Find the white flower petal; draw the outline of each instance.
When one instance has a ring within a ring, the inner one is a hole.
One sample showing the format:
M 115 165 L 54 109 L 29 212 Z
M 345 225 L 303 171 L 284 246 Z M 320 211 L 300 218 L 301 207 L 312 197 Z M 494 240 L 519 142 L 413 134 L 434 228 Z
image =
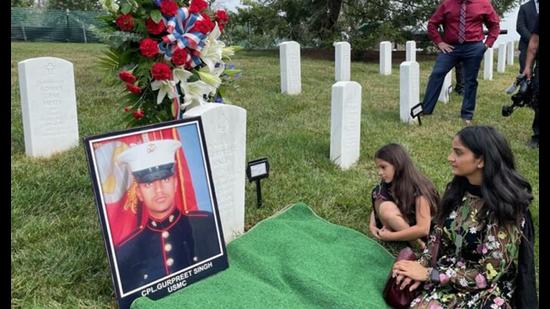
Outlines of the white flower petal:
M 209 73 L 205 72 L 201 70 L 202 71 L 198 71 L 198 73 L 200 77 L 201 80 L 208 84 L 217 89 L 220 85 L 222 81 L 221 80 L 219 77 Z

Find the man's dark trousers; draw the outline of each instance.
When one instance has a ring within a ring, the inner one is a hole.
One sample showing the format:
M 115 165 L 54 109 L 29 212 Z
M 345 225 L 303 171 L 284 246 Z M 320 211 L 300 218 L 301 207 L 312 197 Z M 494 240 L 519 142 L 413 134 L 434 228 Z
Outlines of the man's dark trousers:
M 469 42 L 454 45 L 453 51 L 449 53 L 440 52 L 437 57 L 435 64 L 429 79 L 423 103 L 423 111 L 427 114 L 431 114 L 435 107 L 446 75 L 458 62 L 463 61 L 464 77 L 464 94 L 461 112 L 461 118 L 471 120 L 475 109 L 477 88 L 478 83 L 477 78 L 482 58 L 486 49 L 483 41 L 477 42 Z
M 463 66 L 462 62 L 458 62 L 456 66 L 454 67 L 455 69 L 456 84 L 455 85 L 455 92 L 460 93 L 458 94 L 463 95 L 464 89 L 464 81 Z
M 538 64 L 536 64 L 534 69 L 532 81 L 533 96 L 534 96 L 536 100 L 534 106 L 533 105 L 534 113 L 534 117 L 532 125 L 533 135 L 531 139 L 532 141 L 537 143 L 537 145 L 540 140 L 539 113 L 539 80 L 538 75 L 539 71 L 538 68 Z

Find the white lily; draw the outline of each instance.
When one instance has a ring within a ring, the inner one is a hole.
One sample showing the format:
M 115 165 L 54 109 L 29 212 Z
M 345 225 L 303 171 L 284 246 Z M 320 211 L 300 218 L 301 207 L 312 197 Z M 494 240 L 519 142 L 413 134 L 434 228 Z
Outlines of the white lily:
M 113 0 L 99 0 L 100 3 L 105 10 L 115 13 L 118 11 L 119 7 L 118 3 L 117 5 Z
M 204 95 L 215 94 L 216 88 L 208 84 L 201 80 L 196 81 L 188 83 L 189 82 L 180 82 L 180 88 L 184 94 L 184 103 L 182 104 L 182 108 L 199 106 L 207 103 L 208 102 L 204 99 Z
M 225 64 L 224 62 L 220 60 L 216 65 L 215 63 L 213 69 L 207 66 L 204 66 L 202 69 L 201 67 L 201 71 L 210 73 L 211 74 L 218 77 L 224 72 L 225 68 Z
M 201 80 L 208 84 L 217 89 L 220 85 L 222 81 L 221 80 L 219 77 L 208 72 L 202 70 L 207 67 L 205 67 L 199 71 L 198 70 L 198 74 Z
M 188 78 L 192 76 L 193 73 L 187 70 L 183 69 L 183 67 L 177 67 L 172 71 L 174 80 L 176 84 L 180 83 L 181 82 L 187 82 Z
M 165 96 L 167 96 L 171 99 L 178 97 L 177 91 L 176 88 L 176 82 L 173 80 L 156 80 L 151 83 L 152 90 L 159 90 L 157 97 L 157 104 L 161 103 Z
M 216 22 L 216 25 L 207 38 L 205 42 L 206 42 L 201 52 L 201 58 L 208 68 L 208 72 L 214 75 L 219 76 L 223 71 L 223 67 L 220 72 L 220 67 L 216 68 L 216 64 L 219 63 L 223 64 L 222 60 L 222 52 L 225 46 L 224 42 L 217 40 L 221 34 L 221 32 Z
M 224 58 L 228 58 L 234 55 L 235 55 L 235 49 L 237 49 L 233 46 L 231 46 L 223 48 L 222 53 L 222 57 Z

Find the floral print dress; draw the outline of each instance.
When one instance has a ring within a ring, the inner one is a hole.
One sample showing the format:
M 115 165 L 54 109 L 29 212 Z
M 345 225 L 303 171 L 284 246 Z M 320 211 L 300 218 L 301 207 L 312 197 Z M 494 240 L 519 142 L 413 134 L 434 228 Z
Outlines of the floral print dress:
M 439 272 L 439 282 L 425 282 L 421 294 L 412 301 L 410 308 L 425 308 L 429 309 L 450 308 L 511 308 L 511 299 L 514 292 L 518 261 L 518 252 L 520 241 L 520 232 L 516 225 L 501 226 L 496 221 L 482 222 L 477 220 L 477 214 L 483 204 L 483 200 L 479 196 L 466 192 L 461 204 L 448 216 L 443 227 L 435 226 L 429 238 L 427 249 L 422 253 L 419 262 L 426 267 L 430 266 L 431 252 L 438 235 L 441 239 L 435 270 Z

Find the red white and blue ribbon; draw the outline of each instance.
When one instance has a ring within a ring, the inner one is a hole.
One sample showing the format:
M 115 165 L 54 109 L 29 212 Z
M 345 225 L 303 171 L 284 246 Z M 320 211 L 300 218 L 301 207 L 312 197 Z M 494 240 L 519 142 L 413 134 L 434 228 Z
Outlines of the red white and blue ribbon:
M 170 60 L 176 48 L 187 48 L 188 54 L 187 62 L 191 64 L 192 68 L 202 63 L 200 57 L 201 51 L 206 43 L 207 35 L 200 32 L 188 32 L 192 29 L 196 22 L 201 20 L 204 18 L 199 14 L 193 13 L 192 15 L 186 7 L 182 7 L 177 10 L 176 15 L 171 17 L 164 16 L 169 34 L 162 38 L 162 42 L 158 44 L 160 52 L 164 54 L 166 59 Z M 156 1 L 154 2 L 160 5 L 160 1 Z

